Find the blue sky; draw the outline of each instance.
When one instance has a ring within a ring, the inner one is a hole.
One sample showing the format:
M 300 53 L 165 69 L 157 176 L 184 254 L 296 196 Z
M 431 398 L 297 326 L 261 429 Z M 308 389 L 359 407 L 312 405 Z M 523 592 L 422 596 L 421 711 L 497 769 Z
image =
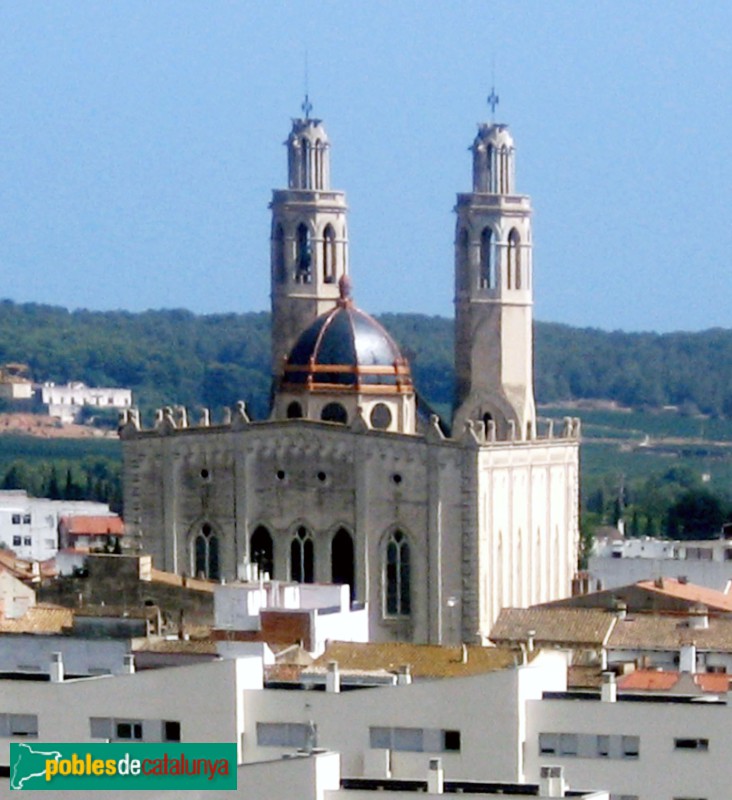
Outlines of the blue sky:
M 314 115 L 324 119 L 332 141 L 333 185 L 348 192 L 351 262 L 356 300 L 368 312 L 409 311 L 452 315 L 452 249 L 455 193 L 471 189 L 469 147 L 478 121 L 487 119 L 493 65 L 501 102 L 495 117 L 510 124 L 517 144 L 518 190 L 531 195 L 534 207 L 535 316 L 541 320 L 622 330 L 694 330 L 728 325 L 732 250 L 732 4 L 725 2 L 423 2 L 232 2 L 181 0 L 149 2 L 0 0 L 0 297 L 92 309 L 181 307 L 204 313 L 268 309 L 269 200 L 272 188 L 286 185 L 284 140 L 302 101 L 306 50 Z

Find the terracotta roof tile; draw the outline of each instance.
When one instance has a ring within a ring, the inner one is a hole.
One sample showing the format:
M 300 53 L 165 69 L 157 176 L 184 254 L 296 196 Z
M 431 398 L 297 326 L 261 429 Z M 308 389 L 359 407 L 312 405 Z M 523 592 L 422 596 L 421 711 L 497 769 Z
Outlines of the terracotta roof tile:
M 648 591 L 691 602 L 704 604 L 711 610 L 717 611 L 732 612 L 732 596 L 709 588 L 671 578 L 661 578 L 663 579 L 639 581 L 636 585 Z
M 63 516 L 60 521 L 60 525 L 64 527 L 67 533 L 71 535 L 121 535 L 125 532 L 123 522 L 118 515 L 79 516 Z
M 534 630 L 534 641 L 537 646 L 546 645 L 574 647 L 601 647 L 606 640 L 616 620 L 616 616 L 603 610 L 566 608 L 503 608 L 491 631 L 489 639 L 497 644 L 526 642 L 530 631 Z
M 313 664 L 314 668 L 326 668 L 329 661 L 336 661 L 343 670 L 367 672 L 381 670 L 393 672 L 405 665 L 409 665 L 413 678 L 436 678 L 465 676 L 504 669 L 514 665 L 519 657 L 518 652 L 506 648 L 473 646 L 467 646 L 467 660 L 463 663 L 461 647 L 452 647 L 433 645 L 418 645 L 398 642 L 380 643 L 331 642 L 325 651 Z
M 71 627 L 73 620 L 73 610 L 61 607 L 40 604 L 27 610 L 23 617 L 16 619 L 0 619 L 0 633 L 30 633 L 37 634 L 60 633 L 63 629 Z
M 622 691 L 672 691 L 682 679 L 682 673 L 675 671 L 647 670 L 638 670 L 618 679 L 618 689 Z M 693 679 L 693 684 L 702 691 L 718 694 L 729 692 L 729 675 L 717 673 L 699 673 L 689 677 Z
M 694 643 L 699 651 L 732 652 L 732 619 L 709 617 L 707 628 L 691 628 L 688 619 L 683 617 L 652 614 L 636 614 L 617 621 L 608 641 L 608 650 L 677 650 L 683 644 Z

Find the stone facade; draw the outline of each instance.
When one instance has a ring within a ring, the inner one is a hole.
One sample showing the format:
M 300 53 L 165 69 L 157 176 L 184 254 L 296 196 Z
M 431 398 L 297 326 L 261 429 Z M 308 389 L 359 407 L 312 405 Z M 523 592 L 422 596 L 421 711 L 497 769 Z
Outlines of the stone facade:
M 290 189 L 275 193 L 273 204 L 273 351 L 274 404 L 269 421 L 250 422 L 242 403 L 217 424 L 205 413 L 199 425 L 190 425 L 185 411 L 161 410 L 153 429 L 143 429 L 136 411 L 125 413 L 123 423 L 125 522 L 160 569 L 229 580 L 244 574 L 249 563 L 276 579 L 350 583 L 354 602 L 368 604 L 370 637 L 375 640 L 403 639 L 429 643 L 485 641 L 501 608 L 543 602 L 568 595 L 578 553 L 578 422 L 567 420 L 562 431 L 536 431 L 532 381 L 529 198 L 502 198 L 501 192 L 513 191 L 513 149 L 505 184 L 476 183 L 472 197 L 479 206 L 491 206 L 491 224 L 510 237 L 511 225 L 500 215 L 517 213 L 523 250 L 520 292 L 471 287 L 463 251 L 456 254 L 457 283 L 467 289 L 457 300 L 458 322 L 458 372 L 462 384 L 453 436 L 445 436 L 437 418 L 417 420 L 396 410 L 414 407 L 415 395 L 404 359 L 368 360 L 377 350 L 395 346 L 374 320 L 353 307 L 345 280 L 345 201 L 339 192 L 338 209 L 318 206 L 328 185 L 327 138 L 318 120 L 295 120 L 289 141 Z M 349 316 L 354 356 L 333 364 L 336 330 L 344 330 Z M 313 261 L 298 254 L 297 230 L 312 230 Z M 295 146 L 312 148 L 313 165 L 302 167 Z M 296 359 L 309 337 L 317 340 L 309 360 Z M 508 136 L 504 126 L 481 127 L 481 134 Z M 337 233 L 332 245 L 322 242 L 324 225 Z M 329 417 L 325 410 L 337 405 L 342 417 Z M 326 245 L 333 247 L 333 261 L 326 266 Z M 475 230 L 489 223 L 481 210 Z

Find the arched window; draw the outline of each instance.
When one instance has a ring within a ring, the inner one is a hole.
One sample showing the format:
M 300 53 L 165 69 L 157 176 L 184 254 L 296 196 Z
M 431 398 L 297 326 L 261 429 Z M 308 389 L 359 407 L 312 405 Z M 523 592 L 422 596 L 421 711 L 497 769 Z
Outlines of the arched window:
M 275 280 L 281 283 L 286 282 L 285 255 L 285 240 L 283 228 L 281 224 L 277 224 L 273 238 L 273 261 Z
M 288 419 L 299 419 L 303 417 L 303 412 L 301 404 L 297 401 L 293 401 L 288 404 L 286 411 L 286 415 Z
M 311 168 L 310 159 L 311 161 L 311 148 L 309 140 L 306 138 L 301 138 L 301 188 L 305 189 L 310 188 Z
M 210 525 L 206 523 L 201 526 L 201 531 L 196 535 L 193 545 L 193 574 L 212 580 L 219 580 L 220 576 L 219 551 L 218 537 L 214 533 Z
M 290 565 L 291 580 L 300 583 L 314 583 L 314 545 L 312 537 L 307 528 L 300 526 L 297 531 L 291 542 Z
M 479 287 L 483 289 L 491 289 L 495 288 L 495 275 L 492 252 L 492 232 L 489 228 L 485 228 L 482 232 L 480 246 L 480 264 Z
M 383 403 L 377 403 L 373 408 L 370 415 L 370 420 L 372 427 L 381 430 L 387 430 L 392 423 L 393 417 L 391 411 L 387 405 Z
M 346 410 L 342 404 L 335 402 L 330 402 L 322 409 L 321 416 L 321 420 L 343 424 L 347 424 L 348 419 L 348 415 Z
M 457 253 L 458 273 L 457 278 L 459 290 L 465 290 L 469 288 L 470 279 L 469 278 L 470 271 L 469 258 L 469 234 L 467 229 L 462 228 L 458 234 L 457 243 Z
M 254 531 L 250 539 L 250 563 L 258 565 L 260 575 L 267 573 L 271 578 L 273 575 L 273 566 L 274 562 L 273 553 L 273 540 L 271 535 L 267 528 L 263 526 L 258 526 Z
M 500 193 L 505 195 L 509 191 L 508 168 L 508 150 L 504 145 L 500 151 Z
M 335 283 L 335 233 L 332 225 L 327 225 L 323 234 L 323 251 L 322 255 L 323 271 L 324 283 Z
M 319 189 L 323 189 L 323 147 L 321 142 L 318 138 L 315 143 L 315 184 L 314 188 Z
M 311 237 L 309 228 L 302 222 L 297 228 L 296 247 L 296 280 L 300 283 L 311 283 L 311 268 L 312 260 Z
M 386 549 L 385 580 L 385 613 L 390 616 L 408 616 L 411 612 L 411 580 L 410 547 L 406 537 L 402 531 L 396 530 L 390 536 L 387 542 Z
M 334 536 L 331 545 L 331 577 L 332 583 L 349 585 L 351 602 L 355 599 L 355 580 L 354 547 L 353 540 L 349 532 L 341 527 Z
M 508 241 L 507 288 L 512 289 L 512 279 L 516 289 L 521 289 L 521 271 L 520 248 L 520 237 L 515 227 L 509 234 Z

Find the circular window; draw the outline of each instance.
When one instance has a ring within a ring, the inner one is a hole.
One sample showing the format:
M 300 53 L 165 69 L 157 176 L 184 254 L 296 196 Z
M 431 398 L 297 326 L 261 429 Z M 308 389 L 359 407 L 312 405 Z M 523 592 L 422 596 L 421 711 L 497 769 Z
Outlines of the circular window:
M 320 482 L 324 482 L 327 480 L 327 476 L 325 472 L 320 470 L 317 474 L 317 478 Z
M 276 475 L 276 476 L 279 481 L 284 481 L 286 476 L 286 475 L 285 471 L 280 469 L 281 470 L 277 470 Z
M 321 416 L 321 420 L 343 424 L 346 424 L 348 420 L 348 416 L 345 407 L 336 401 L 328 404 L 322 409 Z
M 204 480 L 206 480 L 210 477 L 210 473 L 208 469 L 204 468 L 200 470 L 200 477 Z
M 286 415 L 288 419 L 299 419 L 303 417 L 303 413 L 301 404 L 296 401 L 292 401 L 287 407 L 286 411 Z
M 391 477 L 392 482 L 397 485 L 401 484 L 403 479 L 401 474 L 397 473 L 393 473 Z
M 370 415 L 371 426 L 377 429 L 384 430 L 388 428 L 392 421 L 392 414 L 388 406 L 383 403 L 378 403 L 373 408 Z

